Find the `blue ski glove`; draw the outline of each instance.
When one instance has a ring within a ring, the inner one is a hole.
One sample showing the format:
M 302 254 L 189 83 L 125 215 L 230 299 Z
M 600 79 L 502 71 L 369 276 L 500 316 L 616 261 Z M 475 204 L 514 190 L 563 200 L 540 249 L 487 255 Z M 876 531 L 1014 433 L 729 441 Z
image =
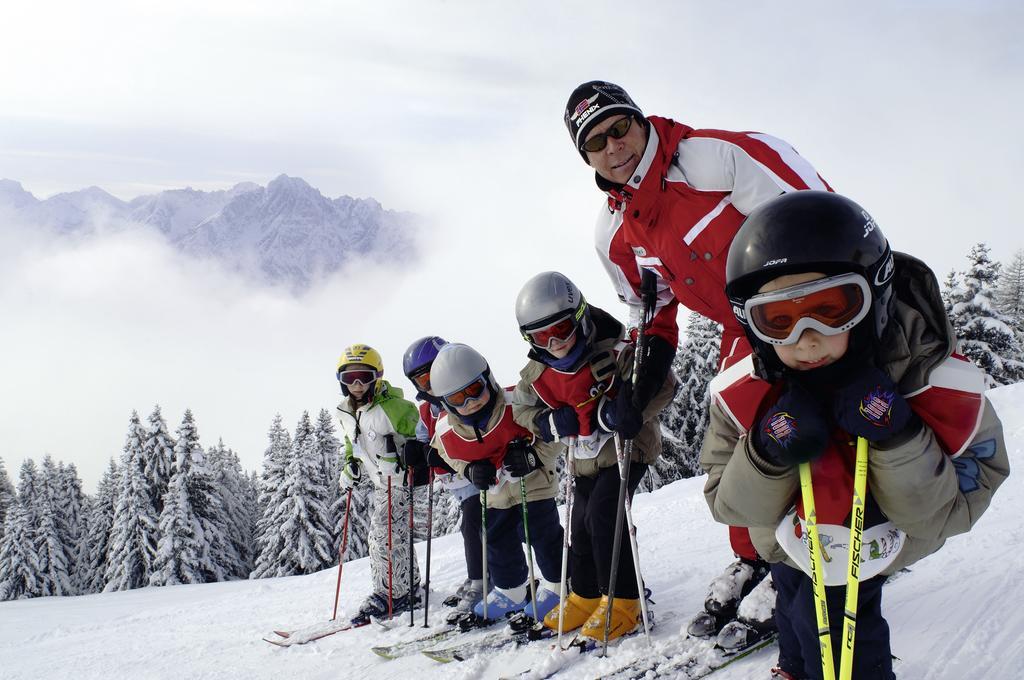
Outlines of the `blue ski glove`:
M 518 478 L 524 477 L 543 466 L 532 444 L 522 439 L 516 439 L 508 443 L 503 461 L 503 466 L 511 476 Z
M 561 438 L 579 434 L 580 429 L 579 422 L 575 409 L 570 406 L 563 406 L 556 409 L 544 409 L 535 416 L 534 421 L 538 431 L 538 435 L 544 442 L 552 442 L 557 438 Z
M 643 425 L 643 416 L 642 409 L 636 406 L 632 398 L 633 394 L 632 384 L 627 381 L 622 383 L 615 398 L 608 398 L 607 394 L 602 399 L 598 408 L 598 425 L 607 432 L 616 432 L 624 439 L 632 439 L 638 435 Z
M 486 491 L 496 480 L 496 468 L 490 460 L 484 459 L 471 462 L 464 470 L 465 477 L 477 488 L 482 491 Z
M 882 370 L 870 366 L 861 375 L 837 390 L 833 402 L 833 415 L 840 428 L 852 435 L 863 437 L 872 443 L 887 442 L 916 432 L 921 423 L 901 394 L 897 386 Z
M 813 460 L 823 454 L 828 443 L 829 427 L 820 401 L 799 384 L 789 383 L 775 404 L 766 411 L 752 435 L 756 452 L 767 462 L 778 467 L 788 467 Z

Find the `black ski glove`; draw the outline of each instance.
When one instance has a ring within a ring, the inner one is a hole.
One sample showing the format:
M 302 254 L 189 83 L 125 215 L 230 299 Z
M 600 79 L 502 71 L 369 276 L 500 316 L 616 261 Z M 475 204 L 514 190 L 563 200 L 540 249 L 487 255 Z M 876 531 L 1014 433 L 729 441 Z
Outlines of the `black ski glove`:
M 908 439 L 920 429 L 920 421 L 900 393 L 896 384 L 882 371 L 874 366 L 864 369 L 860 376 L 837 390 L 833 402 L 833 414 L 838 425 L 846 432 L 864 438 L 873 443 L 889 443 Z
M 524 477 L 543 466 L 533 446 L 528 442 L 522 439 L 515 439 L 507 445 L 503 462 L 503 466 L 511 476 L 518 478 Z
M 426 449 L 426 464 L 431 467 L 445 470 L 448 473 L 454 473 L 455 471 L 445 459 L 441 455 L 437 449 L 428 446 Z
M 556 409 L 544 409 L 535 416 L 534 421 L 541 439 L 546 442 L 552 442 L 557 438 L 567 437 L 579 434 L 580 429 L 579 422 L 575 409 L 570 406 L 563 406 Z
M 469 481 L 481 491 L 486 491 L 496 480 L 496 468 L 490 460 L 484 459 L 472 462 L 465 468 L 464 475 Z
M 634 386 L 634 403 L 641 412 L 652 400 L 664 383 L 671 367 L 676 351 L 674 347 L 661 337 L 653 335 L 645 335 L 646 350 L 643 359 L 642 370 Z
M 616 432 L 624 439 L 632 439 L 638 435 L 643 425 L 643 416 L 642 409 L 637 407 L 633 399 L 633 385 L 629 382 L 622 382 L 615 398 L 609 398 L 606 394 L 602 399 L 598 408 L 599 412 L 598 425 L 607 432 Z
M 762 417 L 753 436 L 753 442 L 757 453 L 769 464 L 779 467 L 788 467 L 813 460 L 823 454 L 828 442 L 829 427 L 820 401 L 799 384 L 790 383 L 774 405 Z
M 401 453 L 401 459 L 403 466 L 415 468 L 425 467 L 427 464 L 426 449 L 429 448 L 425 443 L 415 439 L 409 439 L 404 442 Z

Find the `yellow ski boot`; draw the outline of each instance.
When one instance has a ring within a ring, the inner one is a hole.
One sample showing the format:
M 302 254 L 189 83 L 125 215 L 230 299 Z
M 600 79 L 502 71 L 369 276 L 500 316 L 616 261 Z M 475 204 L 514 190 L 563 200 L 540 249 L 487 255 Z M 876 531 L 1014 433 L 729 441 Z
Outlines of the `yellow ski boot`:
M 635 630 L 642 624 L 640 599 L 628 599 L 615 597 L 611 614 L 611 623 L 608 640 L 614 640 Z M 600 603 L 580 632 L 581 636 L 600 641 L 604 640 L 606 620 L 608 607 L 608 596 L 602 596 Z
M 581 627 L 598 608 L 601 598 L 585 598 L 571 592 L 564 602 L 563 631 L 571 631 Z M 558 631 L 559 607 L 555 607 L 544 616 L 543 622 L 546 627 L 554 631 Z

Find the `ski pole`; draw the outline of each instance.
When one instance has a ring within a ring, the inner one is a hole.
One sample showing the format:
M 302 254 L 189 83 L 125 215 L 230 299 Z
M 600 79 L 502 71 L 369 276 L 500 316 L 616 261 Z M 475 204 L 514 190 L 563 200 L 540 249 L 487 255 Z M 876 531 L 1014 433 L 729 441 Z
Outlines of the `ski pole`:
M 345 554 L 346 553 L 349 518 L 352 496 L 352 488 L 348 488 L 347 494 L 346 507 L 343 524 L 343 534 L 341 546 L 339 552 L 339 560 L 335 599 L 333 612 L 331 620 L 336 620 L 340 591 L 340 585 Z
M 482 575 L 483 597 L 483 611 L 484 619 L 488 620 L 488 570 L 487 547 L 487 490 L 480 490 L 481 513 Z
M 574 451 L 575 439 L 572 438 L 568 450 L 566 469 L 565 494 L 565 515 L 559 597 L 558 634 L 558 648 L 563 650 L 562 643 L 567 583 L 567 577 L 569 546 L 574 488 Z
M 393 614 L 393 575 L 392 552 L 393 545 L 392 538 L 392 476 L 389 472 L 387 479 L 388 528 L 387 535 L 388 573 L 388 619 L 392 618 Z
M 412 467 L 408 467 L 407 474 L 409 511 L 408 534 L 409 567 L 408 570 L 408 602 L 410 615 L 409 626 L 414 627 L 414 609 L 413 605 L 414 601 L 414 583 L 413 579 L 414 563 L 414 485 L 414 472 Z
M 428 502 L 427 525 L 426 552 L 426 567 L 424 597 L 424 620 L 423 627 L 427 629 L 428 625 L 430 581 L 431 551 L 432 531 L 432 520 L 434 485 L 434 472 L 432 466 L 428 470 Z
M 526 488 L 525 477 L 520 477 L 520 485 L 523 525 L 529 569 L 529 582 L 531 598 L 533 607 L 534 621 L 539 623 L 538 619 L 536 597 L 536 584 L 534 574 L 534 560 L 529 533 L 528 522 L 527 493 Z
M 606 615 L 602 652 L 602 656 L 606 656 L 611 626 L 611 616 L 613 608 L 620 553 L 623 523 L 629 478 L 633 444 L 632 439 L 626 439 L 622 446 L 626 466 L 619 465 L 620 483 L 614 533 Z M 653 313 L 656 292 L 655 283 L 655 273 L 646 269 L 642 272 L 641 291 L 642 310 L 637 335 L 637 346 L 634 355 L 632 381 L 634 388 L 643 367 L 646 344 L 646 331 Z
M 639 553 L 635 525 L 633 521 L 631 507 L 631 499 L 628 492 L 625 499 L 625 511 L 626 529 L 629 536 L 631 552 L 640 600 L 641 613 L 646 642 L 651 645 L 649 618 L 646 596 L 639 559 Z M 625 458 L 620 438 L 617 434 L 615 437 L 618 461 L 621 475 L 623 465 L 630 465 Z
M 850 534 L 850 543 L 843 632 L 843 648 L 841 652 L 840 673 L 840 680 L 851 680 L 853 660 L 859 590 L 859 572 L 865 512 L 865 503 L 868 460 L 868 442 L 864 437 L 858 437 L 857 442 Z
M 815 609 L 821 654 L 822 667 L 824 680 L 835 680 L 835 673 L 828 612 L 820 550 L 820 541 L 815 508 L 810 463 L 800 463 L 799 468 L 801 489 L 805 518 L 805 523 L 813 589 L 816 603 Z

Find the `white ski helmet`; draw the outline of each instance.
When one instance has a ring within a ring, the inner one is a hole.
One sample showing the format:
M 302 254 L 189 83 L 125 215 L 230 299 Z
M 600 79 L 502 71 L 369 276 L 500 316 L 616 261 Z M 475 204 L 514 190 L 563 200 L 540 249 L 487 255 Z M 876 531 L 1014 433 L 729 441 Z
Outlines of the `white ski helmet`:
M 431 370 L 431 389 L 434 394 L 442 398 L 457 391 L 482 377 L 493 385 L 493 379 L 490 374 L 490 368 L 484 357 L 473 348 L 461 343 L 450 343 L 442 347 L 434 361 Z

